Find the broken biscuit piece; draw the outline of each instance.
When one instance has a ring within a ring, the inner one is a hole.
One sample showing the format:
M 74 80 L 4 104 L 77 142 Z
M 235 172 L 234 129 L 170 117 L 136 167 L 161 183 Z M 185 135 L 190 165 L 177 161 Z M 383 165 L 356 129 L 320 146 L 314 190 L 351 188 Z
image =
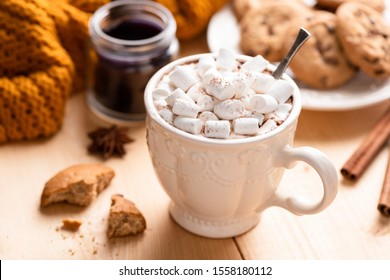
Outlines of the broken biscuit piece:
M 111 197 L 111 204 L 109 216 L 108 221 L 108 228 L 107 235 L 109 238 L 116 237 L 121 237 L 131 235 L 135 235 L 142 232 L 146 229 L 146 221 L 142 213 L 138 210 L 133 202 L 123 197 L 123 195 L 117 194 Z
M 54 203 L 64 202 L 80 206 L 87 206 L 95 199 L 98 194 L 108 186 L 115 174 L 112 169 L 102 164 L 97 164 L 86 164 L 74 165 L 59 172 L 46 183 L 41 196 L 41 207 L 44 207 Z

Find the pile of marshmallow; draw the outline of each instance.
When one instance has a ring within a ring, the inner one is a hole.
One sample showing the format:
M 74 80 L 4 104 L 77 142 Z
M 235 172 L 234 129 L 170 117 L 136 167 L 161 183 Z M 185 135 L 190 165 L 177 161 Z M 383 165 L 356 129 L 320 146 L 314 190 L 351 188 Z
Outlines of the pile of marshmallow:
M 204 54 L 197 62 L 176 66 L 173 71 L 164 76 L 152 93 L 154 104 L 160 115 L 165 121 L 177 128 L 192 134 L 221 139 L 247 137 L 266 133 L 274 129 L 286 119 L 292 108 L 292 95 L 294 88 L 290 83 L 282 79 L 275 80 L 271 74 L 265 70 L 270 63 L 261 56 L 256 56 L 243 63 L 236 60 L 234 52 L 228 49 L 220 49 L 215 59 L 211 54 Z

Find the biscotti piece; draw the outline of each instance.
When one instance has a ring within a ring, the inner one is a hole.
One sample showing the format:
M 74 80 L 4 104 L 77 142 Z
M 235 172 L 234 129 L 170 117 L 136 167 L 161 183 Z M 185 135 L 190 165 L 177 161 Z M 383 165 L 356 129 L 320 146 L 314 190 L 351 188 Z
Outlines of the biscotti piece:
M 111 204 L 109 216 L 108 221 L 108 228 L 107 235 L 109 238 L 116 237 L 121 237 L 131 235 L 135 235 L 142 232 L 146 229 L 146 221 L 142 213 L 138 210 L 133 202 L 125 198 L 121 194 L 116 194 L 111 197 Z
M 112 169 L 102 164 L 82 164 L 80 165 L 75 165 L 67 168 L 59 172 L 46 183 L 41 198 L 41 207 L 44 207 L 54 203 L 65 202 L 71 204 L 82 206 L 87 206 L 95 199 L 98 194 L 108 186 L 115 174 Z

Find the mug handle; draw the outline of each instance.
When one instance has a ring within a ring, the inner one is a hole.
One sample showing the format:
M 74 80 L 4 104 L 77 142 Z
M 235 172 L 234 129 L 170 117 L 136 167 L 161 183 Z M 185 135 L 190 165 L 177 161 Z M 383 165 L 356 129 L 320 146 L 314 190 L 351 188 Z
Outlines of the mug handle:
M 280 165 L 289 169 L 293 167 L 294 162 L 298 161 L 302 161 L 313 167 L 320 177 L 323 185 L 323 195 L 321 200 L 317 202 L 308 200 L 308 199 L 300 195 L 287 196 L 277 191 L 275 193 L 271 198 L 270 204 L 267 206 L 279 206 L 297 215 L 312 214 L 318 213 L 327 208 L 334 199 L 337 193 L 338 187 L 338 178 L 336 169 L 324 154 L 315 148 L 307 147 L 303 147 L 293 148 L 287 145 L 282 150 Z

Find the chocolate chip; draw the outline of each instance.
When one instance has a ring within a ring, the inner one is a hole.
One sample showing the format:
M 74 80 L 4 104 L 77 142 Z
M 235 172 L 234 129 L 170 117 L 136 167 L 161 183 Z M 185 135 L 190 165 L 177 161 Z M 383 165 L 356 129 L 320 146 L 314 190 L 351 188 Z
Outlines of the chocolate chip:
M 334 34 L 335 32 L 335 27 L 334 25 L 330 25 L 326 23 L 325 22 L 325 27 L 327 30 L 329 34 Z
M 262 54 L 265 58 L 269 57 L 270 53 L 271 55 L 271 50 L 269 48 L 265 48 L 263 51 L 263 54 Z
M 374 17 L 370 16 L 368 16 L 368 18 L 371 24 L 374 25 L 376 24 L 376 21 Z
M 336 66 L 340 64 L 339 59 L 337 57 L 333 57 L 332 56 L 328 57 L 324 57 L 324 62 L 330 65 L 332 65 Z
M 366 55 L 363 59 L 368 63 L 373 64 L 378 62 L 379 60 L 379 58 L 377 57 L 366 57 Z
M 271 36 L 275 35 L 274 29 L 272 25 L 269 25 L 268 28 L 268 34 Z
M 380 76 L 386 72 L 382 69 L 376 69 L 374 72 L 376 76 Z
M 381 30 L 377 30 L 376 29 L 372 30 L 369 30 L 368 32 L 369 36 L 380 36 L 384 38 L 385 39 L 389 38 L 388 37 L 388 34 L 385 33 L 380 31 Z
M 325 88 L 328 84 L 329 77 L 325 76 L 322 76 L 320 80 L 320 81 L 323 85 Z

